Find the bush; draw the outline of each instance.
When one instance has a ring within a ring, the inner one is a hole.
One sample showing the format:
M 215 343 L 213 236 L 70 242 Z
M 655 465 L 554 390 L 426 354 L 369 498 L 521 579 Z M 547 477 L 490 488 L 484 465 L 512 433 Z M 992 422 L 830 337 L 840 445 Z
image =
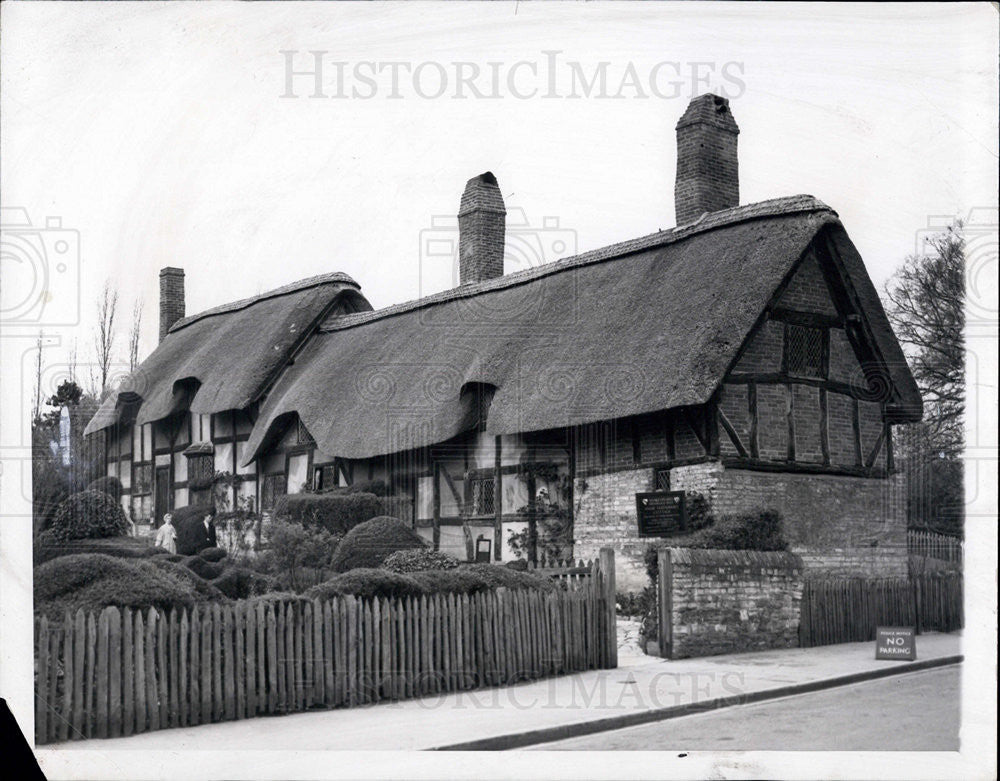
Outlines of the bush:
M 166 557 L 158 557 L 150 560 L 152 564 L 161 570 L 191 585 L 202 600 L 216 602 L 227 602 L 227 596 L 213 584 L 183 564 L 183 557 L 178 561 L 171 561 Z
M 118 478 L 110 476 L 107 476 L 96 479 L 87 486 L 86 490 L 91 491 L 91 490 L 104 492 L 111 496 L 116 502 L 120 501 L 123 492 L 123 488 L 122 484 Z
M 192 583 L 180 576 L 156 566 L 155 561 L 122 559 L 102 554 L 75 554 L 54 559 L 36 568 L 34 576 L 34 593 L 36 610 L 56 618 L 61 617 L 64 610 L 75 611 L 79 609 L 98 611 L 110 605 L 142 609 L 152 607 L 162 609 L 189 607 L 203 599 Z
M 242 567 L 229 567 L 211 584 L 228 597 L 232 599 L 245 599 L 266 594 L 272 586 L 270 578 L 246 568 Z
M 352 529 L 341 541 L 331 562 L 331 568 L 337 573 L 363 567 L 379 567 L 388 555 L 400 550 L 421 549 L 425 547 L 424 541 L 411 529 L 399 520 L 386 516 L 382 516 L 362 523 Z
M 464 593 L 468 594 L 494 590 L 501 587 L 516 589 L 528 588 L 541 591 L 554 591 L 559 587 L 550 579 L 519 572 L 500 565 L 486 564 L 477 564 L 459 567 L 453 570 L 426 571 L 414 573 L 412 577 L 429 593 L 448 592 Z
M 366 568 L 358 568 L 338 575 L 309 589 L 304 595 L 310 599 L 328 599 L 337 595 L 352 595 L 362 598 L 395 598 L 420 595 L 426 593 L 413 576 L 380 569 Z
M 385 498 L 366 492 L 343 493 L 339 491 L 335 493 L 285 495 L 279 499 L 274 511 L 275 517 L 284 519 L 294 523 L 321 528 L 334 535 L 342 537 L 360 523 L 386 514 L 385 507 Z
M 176 530 L 176 545 L 178 554 L 187 555 L 193 555 L 198 553 L 202 533 L 201 529 L 204 517 L 213 511 L 211 505 L 190 505 L 173 511 L 173 524 Z
M 455 558 L 442 552 L 424 549 L 409 549 L 395 552 L 386 557 L 380 568 L 395 572 L 404 573 L 417 572 L 429 570 L 450 570 L 459 566 L 459 561 Z
M 633 617 L 644 617 L 652 606 L 654 610 L 656 606 L 655 591 L 650 587 L 646 587 L 642 592 L 619 592 L 616 596 L 616 611 L 618 615 Z
M 80 539 L 110 538 L 127 535 L 132 527 L 120 505 L 105 492 L 88 490 L 73 494 L 60 504 L 52 520 L 51 527 L 41 534 L 41 544 L 50 544 Z
M 671 537 L 647 548 L 645 555 L 647 572 L 654 585 L 658 577 L 658 550 L 665 547 L 728 550 L 788 551 L 788 544 L 783 532 L 783 519 L 777 511 L 765 510 L 759 512 L 722 517 L 701 529 L 688 534 Z
M 227 556 L 227 551 L 219 547 L 210 547 L 199 551 L 198 556 L 203 559 L 210 562 L 218 562 Z
M 101 553 L 122 558 L 143 558 L 152 555 L 154 551 L 167 552 L 162 549 L 150 545 L 146 540 L 129 537 L 111 537 L 113 538 L 74 540 L 54 545 L 39 545 L 34 552 L 34 562 L 36 566 L 47 561 L 63 556 L 81 553 Z
M 302 524 L 279 519 L 274 522 L 270 530 L 268 548 L 262 555 L 256 566 L 274 574 L 277 582 L 281 588 L 299 592 L 316 581 L 310 570 L 327 568 L 339 540 L 324 529 L 307 527 Z
M 527 560 L 518 558 L 509 561 L 504 564 L 505 567 L 513 570 L 525 572 L 528 568 L 528 564 Z
M 213 580 L 221 575 L 224 569 L 221 564 L 209 562 L 197 555 L 192 555 L 183 559 L 182 564 L 200 577 L 206 580 Z

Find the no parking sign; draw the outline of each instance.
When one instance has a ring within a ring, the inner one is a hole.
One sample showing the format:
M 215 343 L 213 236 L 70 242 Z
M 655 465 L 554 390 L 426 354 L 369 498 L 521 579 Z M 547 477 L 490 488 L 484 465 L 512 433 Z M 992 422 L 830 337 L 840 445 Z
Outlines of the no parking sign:
M 877 627 L 876 634 L 876 659 L 884 659 L 912 661 L 916 659 L 915 648 L 915 632 L 914 627 Z

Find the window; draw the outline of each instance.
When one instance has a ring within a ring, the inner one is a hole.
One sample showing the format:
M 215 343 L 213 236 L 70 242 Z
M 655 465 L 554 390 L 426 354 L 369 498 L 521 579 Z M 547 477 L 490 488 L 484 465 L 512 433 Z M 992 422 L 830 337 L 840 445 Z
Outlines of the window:
M 264 476 L 263 481 L 261 499 L 261 510 L 272 510 L 278 498 L 286 494 L 286 478 L 284 474 L 273 474 Z
M 469 506 L 470 514 L 476 516 L 495 514 L 494 490 L 495 485 L 493 475 L 487 477 L 469 478 L 470 502 Z
M 314 440 L 300 419 L 296 419 L 296 444 L 313 444 Z
M 655 470 L 654 481 L 654 491 L 670 491 L 670 468 L 663 468 Z
M 325 465 L 317 465 L 314 469 L 314 486 L 315 490 L 326 490 L 338 485 L 338 470 L 335 464 L 327 464 Z
M 810 377 L 824 377 L 823 360 L 825 329 L 789 324 L 786 327 L 785 352 L 786 367 L 789 374 Z
M 189 457 L 188 464 L 188 482 L 200 485 L 210 481 L 214 474 L 214 455 L 194 455 Z
M 138 464 L 134 467 L 133 488 L 133 493 L 140 494 L 146 494 L 151 492 L 152 488 L 152 464 L 149 463 L 145 464 Z

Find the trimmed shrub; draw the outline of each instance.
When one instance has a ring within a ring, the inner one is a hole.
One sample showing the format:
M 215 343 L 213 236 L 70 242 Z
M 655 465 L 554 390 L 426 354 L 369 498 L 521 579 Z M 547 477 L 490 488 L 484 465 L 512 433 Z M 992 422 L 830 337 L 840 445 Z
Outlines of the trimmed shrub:
M 147 547 L 143 554 L 144 557 L 149 558 L 162 555 L 167 556 L 177 554 L 172 554 L 167 550 L 158 546 L 147 546 Z
M 202 578 L 206 580 L 213 580 L 219 577 L 222 573 L 224 569 L 222 564 L 209 562 L 197 555 L 192 555 L 183 559 L 182 564 Z
M 336 536 L 343 536 L 360 523 L 386 514 L 384 498 L 365 492 L 344 493 L 340 492 L 317 494 L 296 494 L 283 496 L 278 501 L 274 511 L 274 515 L 294 523 L 321 528 Z
M 271 581 L 268 577 L 249 569 L 242 567 L 229 567 L 211 584 L 228 597 L 232 599 L 246 599 L 267 593 L 271 586 Z
M 397 551 L 386 557 L 381 566 L 382 569 L 402 573 L 419 572 L 429 570 L 450 570 L 458 567 L 460 562 L 455 558 L 442 552 L 425 549 L 410 549 Z
M 374 480 L 356 481 L 349 486 L 342 488 L 343 492 L 347 494 L 358 493 L 369 493 L 379 497 L 384 497 L 388 495 L 388 487 L 384 480 L 379 479 Z
M 466 565 L 453 570 L 426 571 L 413 573 L 412 577 L 429 593 L 442 592 L 473 593 L 494 590 L 501 587 L 516 589 L 528 588 L 543 591 L 554 591 L 559 587 L 550 579 L 518 572 L 499 565 L 486 564 Z
M 426 545 L 416 532 L 397 519 L 386 516 L 382 516 L 362 523 L 352 529 L 339 544 L 331 562 L 331 568 L 336 572 L 342 573 L 354 569 L 364 567 L 379 567 L 388 555 L 400 550 L 415 549 L 423 549 Z
M 34 575 L 34 593 L 36 610 L 58 619 L 65 610 L 99 610 L 110 605 L 143 609 L 153 607 L 165 610 L 177 607 L 189 607 L 203 599 L 192 583 L 155 565 L 154 561 L 122 559 L 102 554 L 74 554 L 54 559 L 36 568 Z
M 304 595 L 288 591 L 272 591 L 248 598 L 247 603 L 252 606 L 261 603 L 268 604 L 281 602 L 282 603 L 295 602 L 304 603 L 311 600 Z
M 72 495 L 60 504 L 52 520 L 51 526 L 39 537 L 43 545 L 64 542 L 71 540 L 105 538 L 124 536 L 130 531 L 131 526 L 120 505 L 110 496 L 102 491 L 87 490 Z
M 210 547 L 199 551 L 198 555 L 203 559 L 210 562 L 219 562 L 227 556 L 227 551 L 219 547 Z
M 87 486 L 86 490 L 101 491 L 111 496 L 116 502 L 120 501 L 123 491 L 123 485 L 117 477 L 109 476 L 104 476 L 93 481 Z
M 505 563 L 504 566 L 513 570 L 525 572 L 528 568 L 528 562 L 524 559 L 514 559 Z
M 227 601 L 226 595 L 211 582 L 207 581 L 182 563 L 182 557 L 178 557 L 179 561 L 171 561 L 166 557 L 157 557 L 149 561 L 161 570 L 188 583 L 194 588 L 202 601 L 221 602 Z
M 394 598 L 410 596 L 418 596 L 426 592 L 413 576 L 380 569 L 366 568 L 358 568 L 341 574 L 311 588 L 304 593 L 308 599 L 328 599 L 337 595 L 352 595 L 362 598 Z
M 204 517 L 212 511 L 212 507 L 208 505 L 190 505 L 173 511 L 173 524 L 176 530 L 176 541 L 177 553 L 185 555 L 193 555 L 198 553 L 202 533 L 201 528 Z
M 34 552 L 34 562 L 36 566 L 50 560 L 63 556 L 84 553 L 101 553 L 122 558 L 143 558 L 152 555 L 155 551 L 166 552 L 162 549 L 151 545 L 145 540 L 126 536 L 98 539 L 73 540 L 54 545 L 39 545 Z

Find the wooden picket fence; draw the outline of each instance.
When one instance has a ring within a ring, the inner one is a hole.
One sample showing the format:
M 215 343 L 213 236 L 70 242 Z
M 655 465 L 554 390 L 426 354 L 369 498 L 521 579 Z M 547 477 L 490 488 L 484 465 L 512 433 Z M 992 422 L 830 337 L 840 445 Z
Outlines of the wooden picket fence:
M 915 626 L 918 632 L 932 630 L 946 633 L 963 627 L 963 581 L 960 573 L 930 573 L 908 578 L 884 579 L 851 578 L 847 579 L 809 579 L 805 581 L 801 604 L 799 639 L 801 647 L 874 640 L 876 626 Z
M 952 562 L 962 563 L 964 559 L 964 546 L 963 541 L 957 538 L 931 532 L 908 530 L 907 535 L 907 543 L 908 553 Z
M 326 601 L 260 601 L 201 605 L 192 609 L 136 611 L 109 607 L 97 614 L 80 611 L 56 623 L 43 616 L 36 620 L 36 744 L 78 739 L 127 736 L 147 731 L 323 708 L 342 707 L 492 686 L 586 670 L 617 667 L 613 552 L 606 548 L 585 587 L 551 592 L 502 589 L 470 595 L 444 594 L 394 599 L 339 597 Z
M 533 574 L 552 579 L 568 590 L 575 590 L 588 584 L 595 569 L 595 562 L 580 560 L 574 563 L 573 559 L 540 559 L 537 561 L 528 563 L 527 570 Z

